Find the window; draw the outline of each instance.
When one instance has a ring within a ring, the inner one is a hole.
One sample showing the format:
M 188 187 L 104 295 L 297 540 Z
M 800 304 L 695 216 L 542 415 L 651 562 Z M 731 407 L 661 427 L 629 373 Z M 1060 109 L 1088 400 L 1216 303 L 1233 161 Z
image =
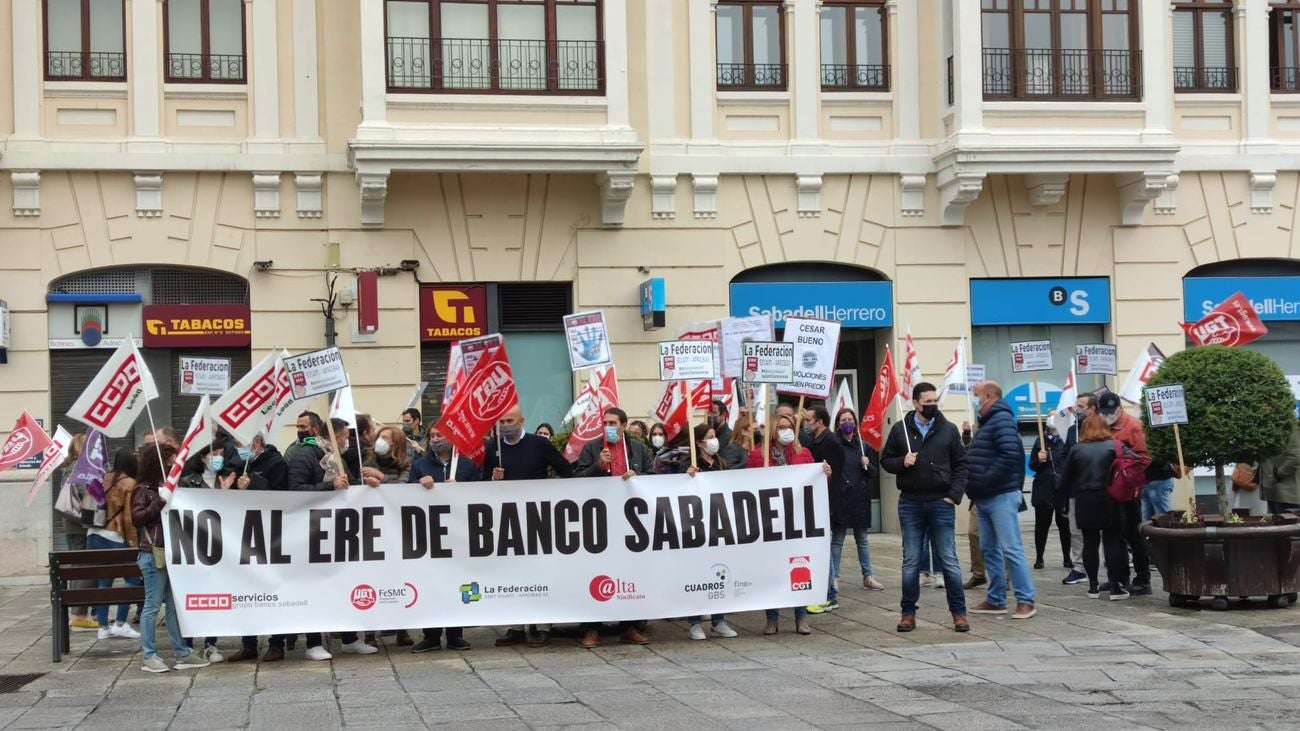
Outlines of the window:
M 243 0 L 167 0 L 165 7 L 166 81 L 175 82 L 241 83 L 245 82 L 245 37 Z
M 1270 11 L 1270 51 L 1271 85 L 1272 90 L 1278 92 L 1300 92 L 1300 0 L 1270 0 L 1272 7 Z
M 1237 72 L 1233 36 L 1232 1 L 1228 0 L 1174 0 L 1173 27 L 1173 66 L 1175 92 L 1232 92 L 1237 90 Z
M 442 92 L 603 94 L 604 67 L 600 0 L 386 0 L 388 84 L 389 91 L 435 91 Z
M 826 0 L 820 11 L 821 74 L 823 90 L 889 90 L 886 13 L 883 0 Z
M 717 61 L 717 87 L 721 90 L 784 90 L 787 84 L 784 51 L 785 28 L 782 3 L 765 0 L 755 0 L 748 2 L 719 2 L 716 9 Z
M 984 96 L 989 99 L 1045 100 L 1138 98 L 1140 94 L 1141 56 L 1137 41 L 1136 0 L 982 0 Z
M 46 0 L 44 7 L 45 53 L 46 60 L 45 75 L 46 80 L 74 80 L 119 81 L 126 79 L 126 67 L 124 13 L 122 0 Z

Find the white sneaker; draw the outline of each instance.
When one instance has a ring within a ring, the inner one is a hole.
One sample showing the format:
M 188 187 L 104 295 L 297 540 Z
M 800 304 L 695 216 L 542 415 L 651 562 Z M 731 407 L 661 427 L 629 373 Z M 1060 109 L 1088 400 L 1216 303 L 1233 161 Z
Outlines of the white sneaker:
M 724 621 L 720 621 L 712 625 L 711 634 L 716 637 L 725 638 L 733 638 L 738 636 L 738 633 L 733 629 Z
M 205 646 L 204 651 L 204 655 L 209 662 L 210 663 L 221 663 L 226 661 L 224 657 L 215 645 L 210 644 Z
M 140 639 L 140 634 L 126 623 L 113 624 L 109 629 L 111 637 L 129 639 Z
M 322 646 L 315 646 L 307 649 L 305 655 L 307 659 L 315 661 L 329 661 L 333 656 Z
M 162 673 L 167 672 L 171 669 L 162 660 L 155 655 L 145 659 L 143 662 L 141 669 L 146 672 L 155 673 Z
M 109 627 L 101 627 L 98 629 L 97 638 L 99 640 L 104 640 L 108 639 L 112 636 L 111 631 Z
M 202 657 L 196 652 L 192 652 L 182 658 L 178 658 L 175 664 L 175 669 L 180 670 L 194 668 L 201 668 L 209 666 L 210 662 Z
M 945 583 L 943 574 L 936 574 L 934 578 L 933 584 L 934 588 L 939 589 L 945 588 Z
M 346 654 L 350 654 L 367 655 L 377 653 L 378 649 L 367 644 L 359 637 L 356 641 L 341 646 L 341 651 Z
M 691 640 L 699 640 L 701 641 L 706 639 L 706 635 L 700 623 L 695 624 L 691 624 L 689 628 L 688 635 Z

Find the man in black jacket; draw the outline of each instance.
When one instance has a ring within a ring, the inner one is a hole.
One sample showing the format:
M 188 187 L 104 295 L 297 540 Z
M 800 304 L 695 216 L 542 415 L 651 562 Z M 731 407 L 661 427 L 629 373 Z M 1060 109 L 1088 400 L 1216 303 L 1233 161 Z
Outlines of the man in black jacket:
M 1069 556 L 1071 567 L 1062 583 L 1068 585 L 1080 584 L 1087 581 L 1087 575 L 1083 571 L 1083 539 L 1082 532 L 1077 526 L 1073 497 L 1068 495 L 1069 500 L 1068 507 L 1068 517 L 1071 540 Z M 1074 411 L 1076 422 L 1068 429 L 1065 439 L 1064 450 L 1060 464 L 1064 465 L 1069 453 L 1078 441 L 1079 424 L 1089 416 L 1097 415 L 1098 398 L 1090 392 L 1078 395 Z
M 287 464 L 274 445 L 268 445 L 263 435 L 259 433 L 254 437 L 250 446 L 251 451 L 246 472 L 238 478 L 236 485 L 239 490 L 267 490 L 284 491 L 288 489 L 287 474 Z M 257 659 L 257 636 L 243 636 L 241 640 L 241 650 L 226 659 L 230 662 L 237 662 Z M 284 638 L 280 637 L 278 647 L 274 636 L 262 661 L 269 662 L 280 661 L 284 655 Z
M 626 437 L 627 413 L 618 407 L 610 407 L 603 414 L 603 433 L 601 437 L 590 441 L 583 447 L 574 467 L 575 476 L 592 477 L 618 475 L 625 479 L 638 475 L 648 475 L 653 473 L 653 457 L 642 442 Z
M 955 546 L 956 507 L 966 489 L 967 463 L 960 432 L 939 412 L 937 390 L 933 384 L 922 382 L 913 387 L 913 410 L 893 426 L 881 452 L 881 467 L 897 476 L 897 486 L 900 491 L 899 518 L 903 533 L 904 555 L 901 578 L 902 589 L 901 618 L 897 628 L 900 633 L 915 629 L 917 603 L 920 593 L 919 570 L 924 540 L 927 534 L 941 565 L 934 568 L 943 572 L 948 605 L 956 632 L 969 631 L 960 565 Z

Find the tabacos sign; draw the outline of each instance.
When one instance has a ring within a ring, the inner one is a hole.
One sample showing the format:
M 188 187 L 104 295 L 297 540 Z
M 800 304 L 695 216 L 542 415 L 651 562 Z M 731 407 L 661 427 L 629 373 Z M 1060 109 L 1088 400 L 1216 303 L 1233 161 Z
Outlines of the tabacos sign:
M 421 286 L 419 306 L 421 340 L 426 342 L 433 341 L 449 341 L 480 337 L 487 334 L 487 297 L 485 285 Z
M 160 348 L 185 347 L 248 347 L 251 342 L 251 317 L 249 305 L 147 305 L 142 308 L 143 332 L 142 340 L 145 347 Z

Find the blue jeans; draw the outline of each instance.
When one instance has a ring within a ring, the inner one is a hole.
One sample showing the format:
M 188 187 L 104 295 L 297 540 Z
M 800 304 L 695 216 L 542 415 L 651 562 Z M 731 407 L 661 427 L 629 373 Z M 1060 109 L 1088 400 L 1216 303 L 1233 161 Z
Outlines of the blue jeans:
M 87 534 L 86 539 L 87 549 L 114 549 L 127 548 L 129 544 L 116 542 L 95 534 Z M 108 605 L 96 605 L 93 609 L 93 613 L 101 629 L 108 626 Z M 121 624 L 126 622 L 130 606 L 129 604 L 119 604 L 116 611 L 116 623 Z M 113 586 L 114 580 L 109 578 L 96 580 L 96 588 L 109 588 Z M 127 578 L 123 580 L 127 587 L 139 586 L 142 584 L 142 579 Z
M 711 624 L 715 626 L 725 620 L 725 614 L 718 613 L 710 615 Z M 697 625 L 701 623 L 702 619 L 702 615 L 695 615 L 688 618 L 688 623 L 691 625 Z
M 832 529 L 830 565 L 830 579 L 827 598 L 828 603 L 837 601 L 837 594 L 836 583 L 840 574 L 842 552 L 848 529 Z M 871 576 L 872 572 L 867 530 L 854 528 L 853 532 L 859 560 L 864 578 Z
M 142 551 L 138 558 L 138 565 L 142 574 L 145 591 L 145 602 L 140 618 L 140 640 L 143 657 L 147 659 L 156 655 L 155 639 L 158 613 L 163 602 L 167 601 L 165 619 L 167 634 L 172 646 L 174 656 L 179 659 L 188 656 L 192 651 L 185 643 L 180 632 L 179 623 L 170 591 L 167 572 L 156 570 L 153 553 Z
M 922 546 L 918 554 L 920 562 L 919 569 L 923 572 L 931 574 L 942 572 L 934 567 L 942 566 L 937 553 L 932 544 L 927 530 L 922 540 Z
M 919 501 L 899 499 L 898 513 L 903 535 L 904 552 L 901 573 L 902 594 L 901 609 L 904 615 L 915 615 L 920 594 L 919 574 L 923 555 L 928 558 L 926 546 L 927 536 L 936 562 L 944 577 L 946 595 L 950 613 L 966 614 L 966 606 L 960 565 L 955 546 L 955 507 L 942 500 Z
M 794 607 L 794 613 L 796 620 L 806 618 L 807 614 L 808 614 L 806 606 Z M 765 610 L 766 619 L 774 621 L 778 619 L 780 610 L 776 609 Z
M 988 585 L 986 600 L 991 605 L 1003 607 L 1006 603 L 1006 577 L 1004 573 L 1004 560 L 1010 571 L 1017 602 L 1031 604 L 1035 603 L 1035 592 L 1029 566 L 1023 547 L 1018 517 L 1022 499 L 1021 491 L 1014 490 L 976 501 L 982 553 L 985 562 Z
M 1290 503 L 1270 501 L 1267 501 L 1268 511 L 1272 514 L 1279 514 L 1286 510 L 1300 510 L 1300 505 Z
M 1142 521 L 1148 521 L 1157 514 L 1169 513 L 1171 506 L 1171 498 L 1174 487 L 1174 480 L 1170 478 L 1148 482 L 1144 487 L 1140 496 Z

